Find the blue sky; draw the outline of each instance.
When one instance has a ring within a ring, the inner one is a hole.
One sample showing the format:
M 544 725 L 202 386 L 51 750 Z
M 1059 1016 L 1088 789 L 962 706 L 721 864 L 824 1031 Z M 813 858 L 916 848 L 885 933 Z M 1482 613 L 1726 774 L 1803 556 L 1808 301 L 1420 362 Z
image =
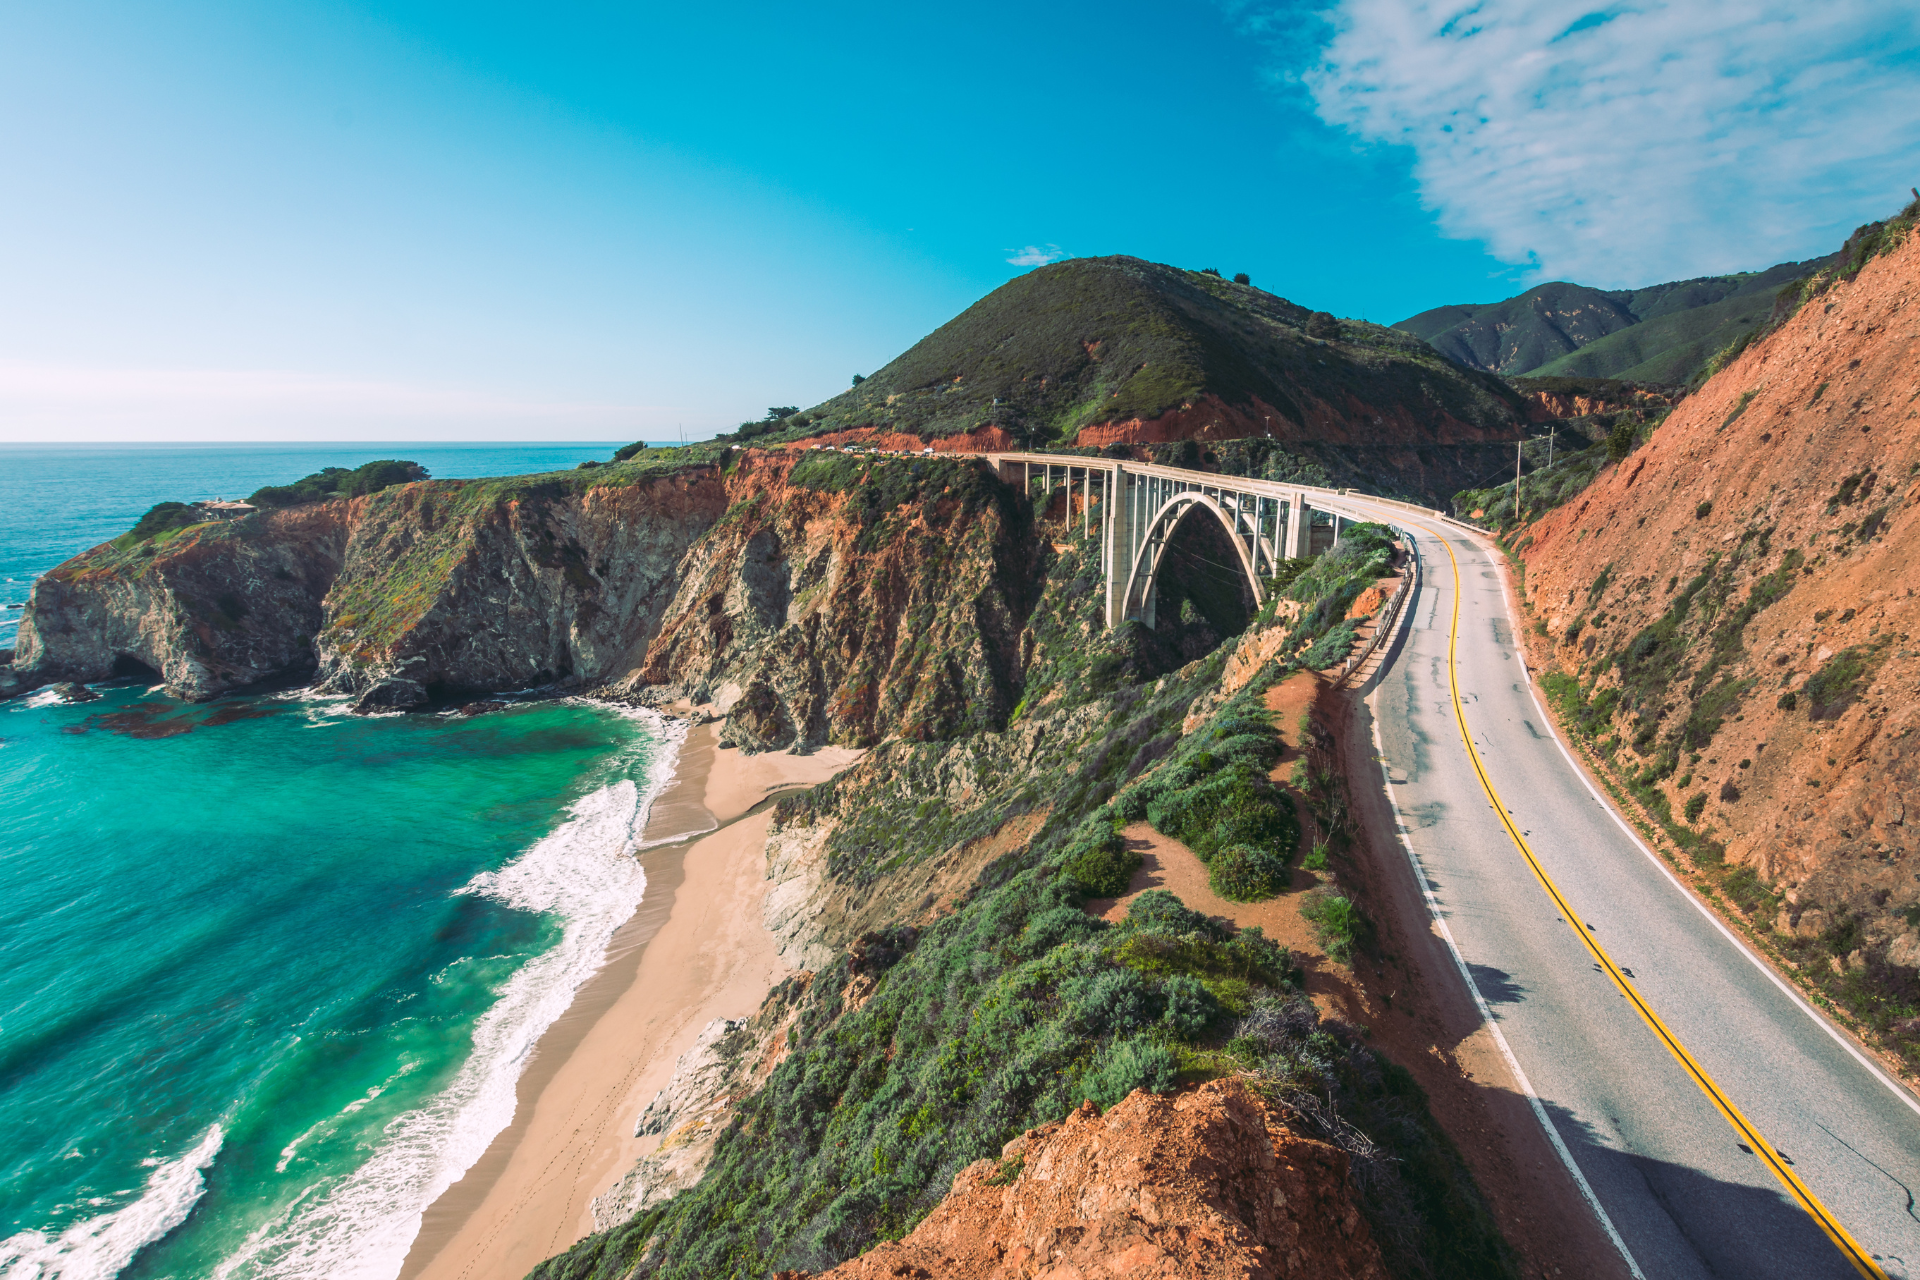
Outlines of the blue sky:
M 1326 10 L 1246 4 L 835 6 L 117 3 L 81 2 L 0 12 L 0 406 L 0 440 L 597 439 L 703 437 L 775 404 L 823 400 L 1042 256 L 1123 253 L 1235 273 L 1311 307 L 1388 322 L 1442 302 L 1497 299 L 1549 277 L 1623 286 L 1828 252 L 1854 224 L 1892 211 L 1920 172 L 1915 21 L 1892 6 L 1834 0 L 1818 13 L 1719 1 L 1606 9 L 1500 0 L 1451 7 L 1410 0 L 1337 0 Z

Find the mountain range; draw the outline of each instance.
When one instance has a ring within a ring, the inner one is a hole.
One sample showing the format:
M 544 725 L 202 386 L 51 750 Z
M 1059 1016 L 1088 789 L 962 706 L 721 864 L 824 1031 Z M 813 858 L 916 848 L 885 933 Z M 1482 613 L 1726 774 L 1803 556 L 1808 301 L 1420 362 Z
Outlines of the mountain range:
M 1763 271 L 1694 278 L 1626 290 L 1604 290 L 1562 281 L 1545 283 L 1497 303 L 1444 305 L 1400 321 L 1392 327 L 1425 340 L 1438 352 L 1468 368 L 1514 377 L 1597 377 L 1667 385 L 1687 383 L 1710 357 L 1769 319 L 1780 288 L 1836 266 L 1840 253 L 1812 260 L 1778 264 Z

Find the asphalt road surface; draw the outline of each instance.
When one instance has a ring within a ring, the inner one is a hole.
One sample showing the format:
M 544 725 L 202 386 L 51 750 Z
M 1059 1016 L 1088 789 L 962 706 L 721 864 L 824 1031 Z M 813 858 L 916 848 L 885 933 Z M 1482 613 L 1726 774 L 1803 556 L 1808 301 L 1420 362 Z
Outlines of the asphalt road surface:
M 1920 1104 L 1860 1056 L 1743 948 L 1631 836 L 1556 739 L 1520 657 L 1498 556 L 1459 529 L 1382 506 L 1380 518 L 1416 533 L 1423 577 L 1401 637 L 1370 695 L 1384 768 L 1416 875 L 1549 1126 L 1635 1271 L 1648 1278 L 1920 1276 Z

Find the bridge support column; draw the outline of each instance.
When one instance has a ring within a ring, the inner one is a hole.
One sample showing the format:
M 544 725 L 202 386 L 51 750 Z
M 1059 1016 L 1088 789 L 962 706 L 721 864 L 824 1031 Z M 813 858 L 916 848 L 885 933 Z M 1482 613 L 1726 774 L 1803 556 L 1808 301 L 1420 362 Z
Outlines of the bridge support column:
M 1103 536 L 1105 567 L 1105 617 L 1108 628 L 1118 627 L 1125 619 L 1125 603 L 1126 577 L 1132 565 L 1135 549 L 1135 478 L 1117 463 L 1106 474 L 1103 507 Z
M 1300 558 L 1308 554 L 1311 513 L 1307 505 L 1305 493 L 1297 491 L 1289 496 L 1283 556 L 1290 559 Z

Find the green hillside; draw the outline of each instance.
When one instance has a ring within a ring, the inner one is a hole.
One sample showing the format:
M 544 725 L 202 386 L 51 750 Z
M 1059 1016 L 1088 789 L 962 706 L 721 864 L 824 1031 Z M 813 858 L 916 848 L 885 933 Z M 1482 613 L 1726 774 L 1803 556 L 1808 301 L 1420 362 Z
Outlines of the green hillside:
M 1211 393 L 1231 406 L 1273 416 L 1275 435 L 1294 434 L 1328 411 L 1370 423 L 1383 408 L 1405 407 L 1417 422 L 1441 422 L 1443 415 L 1488 431 L 1517 422 L 1516 402 L 1509 388 L 1441 358 L 1425 344 L 1387 327 L 1318 314 L 1248 284 L 1129 257 L 1072 259 L 1032 271 L 1003 285 L 849 391 L 778 425 L 783 439 L 854 427 L 874 427 L 934 438 L 997 425 L 1032 446 L 1067 443 L 1087 424 L 1158 416 Z
M 1469 367 L 1505 375 L 1603 377 L 1670 384 L 1686 381 L 1712 353 L 1768 319 L 1776 292 L 1784 285 L 1835 264 L 1831 257 L 1800 263 L 1783 263 L 1761 272 L 1697 278 L 1629 290 L 1604 291 L 1566 282 L 1547 283 L 1498 303 L 1438 307 L 1400 322 L 1393 327 L 1428 341 L 1437 351 Z

